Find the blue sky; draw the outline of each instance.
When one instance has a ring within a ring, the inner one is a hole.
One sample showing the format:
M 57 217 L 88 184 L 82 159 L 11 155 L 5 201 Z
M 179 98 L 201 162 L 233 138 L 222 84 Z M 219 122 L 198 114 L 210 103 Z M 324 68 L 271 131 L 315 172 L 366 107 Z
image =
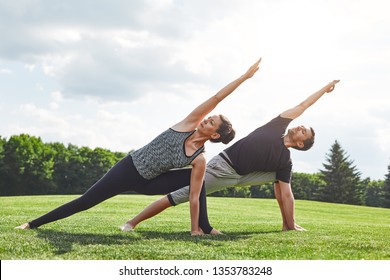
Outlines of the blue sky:
M 236 141 L 283 111 L 295 105 L 333 79 L 341 80 L 334 91 L 321 99 L 290 125 L 309 125 L 315 128 L 317 136 L 315 147 L 307 152 L 292 151 L 295 172 L 318 172 L 332 144 L 337 139 L 364 177 L 383 179 L 390 161 L 390 100 L 389 95 L 390 61 L 390 20 L 388 16 L 389 4 L 386 0 L 272 1 L 258 0 L 178 1 L 160 0 L 138 1 L 64 1 L 30 0 L 10 1 L 0 0 L 0 136 L 8 138 L 14 134 L 27 133 L 41 137 L 43 141 L 70 143 L 82 146 L 101 147 L 124 152 L 141 147 L 162 131 L 185 117 L 194 107 L 241 74 L 260 57 L 264 58 L 259 72 L 216 108 L 215 113 L 221 113 L 229 117 L 237 131 Z M 219 152 L 226 146 L 212 143 L 206 145 L 208 159 Z

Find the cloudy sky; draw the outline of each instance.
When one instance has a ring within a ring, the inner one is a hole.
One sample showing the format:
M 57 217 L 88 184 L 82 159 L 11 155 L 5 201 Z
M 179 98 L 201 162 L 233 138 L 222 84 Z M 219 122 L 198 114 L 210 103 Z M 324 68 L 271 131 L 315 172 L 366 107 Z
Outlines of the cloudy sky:
M 194 107 L 247 70 L 259 57 L 263 58 L 261 68 L 255 76 L 244 84 L 215 109 L 215 113 L 221 113 L 229 117 L 237 131 L 236 141 L 283 111 L 295 105 L 333 79 L 341 80 L 334 91 L 321 99 L 290 125 L 309 125 L 315 128 L 317 136 L 315 147 L 308 152 L 292 151 L 295 171 L 312 173 L 321 169 L 331 146 L 337 139 L 364 177 L 383 179 L 390 161 L 390 31 L 389 2 L 385 0 L 295 0 L 207 0 L 189 1 L 159 0 L 98 1 L 94 0 L 63 1 L 53 0 L 0 0 L 0 136 L 8 138 L 14 134 L 26 133 L 41 137 L 44 142 L 71 143 L 80 146 L 101 147 L 124 152 L 141 147 L 162 131 L 185 117 Z M 224 144 L 210 144 L 206 146 L 208 159 L 222 150 Z

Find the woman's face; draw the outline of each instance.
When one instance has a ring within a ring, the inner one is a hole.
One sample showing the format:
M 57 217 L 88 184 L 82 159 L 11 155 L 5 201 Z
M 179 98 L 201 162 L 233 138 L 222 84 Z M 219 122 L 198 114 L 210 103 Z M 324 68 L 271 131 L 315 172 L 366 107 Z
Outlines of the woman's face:
M 213 138 L 215 138 L 216 137 L 212 135 L 218 134 L 217 135 L 216 139 L 217 137 L 218 139 L 219 135 L 217 132 L 217 131 L 222 123 L 222 121 L 219 115 L 215 115 L 211 116 L 201 122 L 198 127 L 198 131 L 206 135 L 208 135 L 212 137 Z

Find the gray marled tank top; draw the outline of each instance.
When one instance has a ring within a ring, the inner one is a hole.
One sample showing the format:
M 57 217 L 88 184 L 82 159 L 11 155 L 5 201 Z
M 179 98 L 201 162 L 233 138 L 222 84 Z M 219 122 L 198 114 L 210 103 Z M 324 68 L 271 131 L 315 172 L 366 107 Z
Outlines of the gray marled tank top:
M 198 155 L 204 151 L 204 145 L 200 148 L 191 156 L 187 156 L 185 153 L 185 140 L 196 131 L 186 132 L 179 132 L 170 128 L 162 133 L 145 146 L 131 153 L 132 158 L 135 166 L 140 175 L 146 179 L 150 180 L 167 171 L 174 168 L 180 168 L 189 165 Z

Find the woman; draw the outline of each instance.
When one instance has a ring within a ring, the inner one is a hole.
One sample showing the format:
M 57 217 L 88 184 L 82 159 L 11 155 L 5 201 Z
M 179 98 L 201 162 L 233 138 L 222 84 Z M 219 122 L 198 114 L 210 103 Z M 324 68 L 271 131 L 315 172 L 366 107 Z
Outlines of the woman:
M 16 228 L 23 229 L 31 229 L 69 216 L 92 207 L 111 197 L 127 191 L 135 191 L 143 194 L 143 188 L 147 188 L 148 184 L 156 177 L 167 172 L 173 168 L 181 168 L 190 164 L 192 168 L 190 180 L 190 201 L 191 235 L 200 235 L 205 231 L 210 234 L 210 229 L 201 229 L 199 225 L 199 203 L 205 173 L 206 161 L 203 153 L 205 141 L 228 143 L 234 138 L 235 133 L 229 121 L 221 115 L 214 115 L 208 118 L 204 119 L 221 101 L 229 95 L 242 83 L 253 76 L 259 67 L 260 59 L 248 69 L 246 73 L 226 86 L 213 96 L 194 109 L 187 117 L 162 133 L 147 145 L 131 153 L 120 161 L 97 182 L 80 197 L 61 206 L 33 221 L 23 224 Z M 205 194 L 203 190 L 201 200 L 205 202 Z

